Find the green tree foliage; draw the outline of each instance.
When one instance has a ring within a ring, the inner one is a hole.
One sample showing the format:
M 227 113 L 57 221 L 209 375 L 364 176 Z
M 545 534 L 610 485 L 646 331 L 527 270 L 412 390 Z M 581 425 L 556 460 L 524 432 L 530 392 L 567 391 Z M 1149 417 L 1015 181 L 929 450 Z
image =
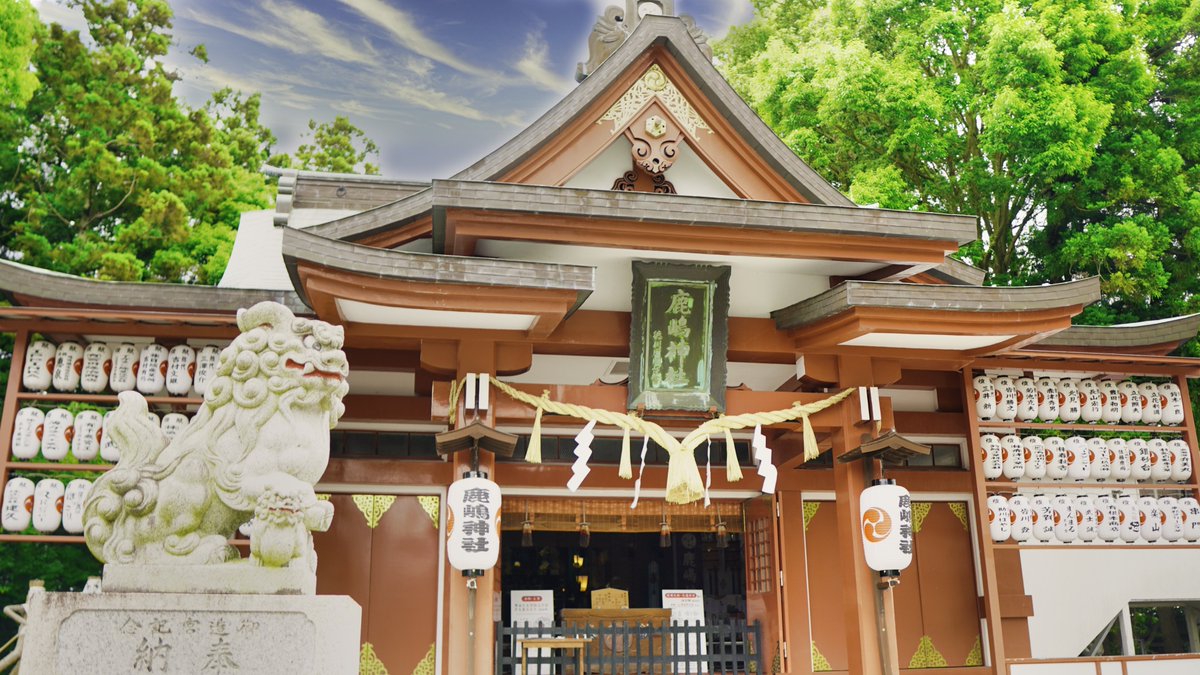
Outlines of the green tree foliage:
M 367 161 L 368 157 L 378 158 L 378 146 L 344 116 L 336 116 L 332 123 L 317 123 L 315 119 L 309 121 L 305 142 L 299 146 L 294 157 L 280 155 L 272 158 L 271 163 L 282 167 L 340 173 L 362 173 L 370 175 L 379 175 L 379 165 Z
M 34 37 L 41 27 L 35 10 L 27 0 L 0 0 L 0 26 L 4 27 L 0 34 L 0 114 L 4 114 L 6 108 L 24 106 L 37 86 L 37 79 L 29 67 L 34 49 Z
M 1176 0 L 1118 4 L 1087 0 L 933 0 L 925 2 L 910 0 L 759 0 L 756 18 L 716 45 L 717 58 L 732 84 L 799 155 L 859 203 L 973 214 L 980 218 L 979 243 L 963 253 L 988 271 L 992 283 L 1032 283 L 1101 273 L 1109 304 L 1088 311 L 1087 321 L 1103 321 L 1195 310 L 1200 227 L 1200 46 L 1200 1 Z
M 205 106 L 195 110 L 178 100 L 171 89 L 178 76 L 162 63 L 171 44 L 171 9 L 163 0 L 79 0 L 93 43 L 88 45 L 77 33 L 52 24 L 37 41 L 32 61 L 41 83 L 20 115 L 9 117 L 0 129 L 0 238 L 8 256 L 36 266 L 104 279 L 216 283 L 226 265 L 241 211 L 270 206 L 271 186 L 258 170 L 275 139 L 259 122 L 259 97 L 222 90 Z
M 24 602 L 30 580 L 37 579 L 44 580 L 46 591 L 81 591 L 89 576 L 100 576 L 101 566 L 84 544 L 18 543 L 6 543 L 0 559 L 0 607 Z M 16 632 L 17 625 L 5 617 L 0 620 L 0 645 L 6 643 Z

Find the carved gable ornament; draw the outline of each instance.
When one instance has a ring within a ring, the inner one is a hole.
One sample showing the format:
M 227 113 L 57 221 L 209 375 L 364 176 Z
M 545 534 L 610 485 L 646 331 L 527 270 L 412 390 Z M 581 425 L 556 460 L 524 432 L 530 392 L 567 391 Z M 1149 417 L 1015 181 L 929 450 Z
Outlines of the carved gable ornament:
M 643 407 L 649 410 L 725 411 L 727 331 L 730 267 L 723 266 L 635 261 L 633 265 L 633 310 L 630 346 L 629 408 Z
M 612 122 L 612 134 L 623 133 L 632 145 L 631 153 L 637 166 L 650 175 L 661 175 L 673 164 L 678 144 L 685 133 L 698 140 L 700 131 L 714 132 L 657 64 L 653 64 L 601 117 L 596 123 Z

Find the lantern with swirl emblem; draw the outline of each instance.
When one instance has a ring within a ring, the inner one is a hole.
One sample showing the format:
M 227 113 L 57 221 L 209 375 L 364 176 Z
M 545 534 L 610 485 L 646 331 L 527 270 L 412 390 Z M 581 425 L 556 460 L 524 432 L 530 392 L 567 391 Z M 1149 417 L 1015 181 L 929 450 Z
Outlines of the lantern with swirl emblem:
M 988 375 L 977 375 L 973 380 L 973 393 L 977 415 L 980 419 L 989 420 L 996 416 L 996 391 L 993 380 Z
M 994 542 L 1000 543 L 1009 539 L 1011 535 L 1012 523 L 1007 499 L 1000 495 L 992 495 L 987 498 L 987 516 L 990 536 Z
M 447 492 L 447 505 L 449 516 L 447 527 L 447 560 L 454 569 L 466 571 L 481 571 L 493 568 L 496 564 L 500 550 L 499 530 L 502 501 L 499 485 L 490 480 L 477 475 L 469 475 L 452 483 Z
M 1079 381 L 1071 378 L 1065 378 L 1059 382 L 1058 388 L 1059 396 L 1059 417 L 1063 423 L 1073 423 L 1080 419 L 1081 413 L 1081 405 L 1079 388 Z
M 1142 412 L 1141 424 L 1148 425 L 1160 424 L 1162 416 L 1162 400 L 1157 385 L 1150 383 L 1137 384 L 1141 400 Z
M 860 495 L 860 523 L 865 559 L 869 567 L 884 576 L 893 577 L 911 564 L 913 544 L 912 509 L 910 494 L 907 489 L 899 486 L 891 479 L 878 479 Z
M 1033 526 L 1032 533 L 1034 539 L 1041 542 L 1048 542 L 1054 539 L 1054 512 L 1052 500 L 1048 495 L 1037 494 L 1030 501 L 1032 514 L 1031 514 Z
M 1037 380 L 1036 384 L 1038 407 L 1038 418 L 1045 422 L 1052 422 L 1058 418 L 1059 412 L 1059 401 L 1058 382 L 1052 377 L 1043 377 Z
M 1017 405 L 1016 418 L 1022 421 L 1032 421 L 1038 417 L 1038 394 L 1035 380 L 1027 377 L 1022 377 L 1015 380 L 1017 396 Z
M 1123 402 L 1116 382 L 1109 380 L 1097 381 L 1097 386 L 1100 392 L 1101 414 L 1101 420 L 1106 423 L 1112 424 L 1120 422 L 1122 417 L 1122 408 Z M 1140 419 L 1140 407 L 1138 413 Z
M 1062 480 L 1068 476 L 1069 464 L 1064 438 L 1052 436 L 1044 439 L 1043 444 L 1046 467 L 1046 478 L 1053 480 Z

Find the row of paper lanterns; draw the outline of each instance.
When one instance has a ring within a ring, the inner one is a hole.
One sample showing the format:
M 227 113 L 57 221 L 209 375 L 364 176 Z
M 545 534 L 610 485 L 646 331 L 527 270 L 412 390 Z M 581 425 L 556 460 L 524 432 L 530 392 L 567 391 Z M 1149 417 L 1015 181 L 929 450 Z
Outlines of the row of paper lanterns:
M 1173 381 L 1161 384 L 1122 381 L 1045 377 L 1041 378 L 979 375 L 973 378 L 974 400 L 978 417 L 985 420 L 1014 421 L 1054 421 L 1143 425 L 1181 425 L 1184 420 L 1184 403 L 1181 390 Z
M 107 434 L 108 425 L 114 411 L 108 411 L 102 415 L 96 411 L 90 410 L 82 411 L 75 415 L 65 408 L 56 408 L 46 413 L 36 407 L 27 407 L 19 410 L 16 414 L 11 442 L 12 454 L 15 459 L 26 460 L 35 458 L 40 451 L 44 459 L 51 461 L 62 461 L 69 451 L 79 461 L 91 461 L 99 455 L 104 461 L 115 462 L 119 460 L 119 450 Z M 152 423 L 159 427 L 170 441 L 189 424 L 190 420 L 186 415 L 179 413 L 168 413 L 160 417 L 151 411 L 148 416 Z
M 1049 437 L 983 434 L 980 439 L 981 451 L 981 468 L 986 481 L 1003 477 L 1014 480 L 1127 481 L 1184 482 L 1189 480 L 1193 472 L 1192 455 L 1188 443 L 1181 439 L 1165 440 L 1158 438 L 1148 440 L 1115 438 Z
M 1017 494 L 1007 498 L 1001 495 L 992 495 L 987 498 L 989 532 L 993 541 L 1038 542 L 1115 542 L 1200 541 L 1200 503 L 1193 497 L 1176 498 L 1123 495 L 1075 496 L 1060 495 L 1054 496 Z
M 140 348 L 130 343 L 113 344 L 97 342 L 83 346 L 71 341 L 57 345 L 40 339 L 29 344 L 24 365 L 22 383 L 27 391 L 42 392 L 52 389 L 61 392 L 103 393 L 108 388 L 115 393 L 135 389 L 146 395 L 161 394 L 165 389 L 170 395 L 186 396 L 194 387 L 197 394 L 204 395 L 215 372 L 220 352 L 217 346 L 205 346 L 198 351 L 185 343 L 168 349 L 160 344 L 150 344 Z
M 75 479 L 64 485 L 61 480 L 50 478 L 43 479 L 35 483 L 20 475 L 9 479 L 4 491 L 2 511 L 0 515 L 0 523 L 7 532 L 23 532 L 32 524 L 37 531 L 48 534 L 56 532 L 60 526 L 69 534 L 79 534 L 83 532 L 83 514 L 85 502 L 91 490 L 92 482 L 85 479 Z

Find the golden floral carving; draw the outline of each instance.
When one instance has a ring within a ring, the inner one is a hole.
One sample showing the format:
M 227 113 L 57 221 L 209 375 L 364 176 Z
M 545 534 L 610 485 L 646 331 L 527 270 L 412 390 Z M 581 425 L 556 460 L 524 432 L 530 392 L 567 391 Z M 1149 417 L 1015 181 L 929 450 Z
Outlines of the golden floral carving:
M 811 521 L 820 507 L 821 503 L 817 501 L 803 502 L 803 524 L 805 532 L 807 532 Z
M 353 495 L 352 500 L 365 517 L 369 528 L 373 529 L 376 527 L 383 516 L 390 508 L 395 501 L 396 497 L 392 495 Z
M 436 643 L 430 645 L 430 647 L 426 655 L 417 665 L 412 672 L 412 675 L 435 675 L 436 651 Z
M 915 534 L 920 532 L 924 521 L 931 511 L 932 503 L 928 502 L 913 502 L 912 507 L 913 528 Z
M 912 669 L 935 668 L 940 668 L 947 667 L 948 663 L 944 657 L 935 647 L 930 636 L 926 635 L 921 637 L 918 647 L 909 664 L 908 668 Z
M 686 98 L 656 63 L 650 67 L 598 120 L 598 124 L 608 121 L 614 122 L 612 131 L 614 135 L 624 130 L 651 98 L 657 98 L 687 132 L 694 138 L 699 138 L 698 130 L 706 130 L 710 135 L 713 131 Z
M 965 503 L 957 502 L 952 502 L 948 504 L 948 506 L 952 512 L 959 520 L 965 530 L 969 531 L 967 508 Z
M 964 664 L 966 666 L 983 666 L 984 664 L 982 653 L 981 638 L 982 637 L 978 636 L 972 648 L 966 657 Z
M 388 675 L 388 671 L 383 663 L 376 654 L 371 643 L 367 642 L 362 644 L 360 652 L 360 664 L 359 675 Z
M 437 496 L 419 496 L 418 500 L 422 508 L 429 516 L 432 522 L 433 527 L 437 529 L 439 525 L 440 503 L 440 498 Z
M 814 640 L 811 644 L 811 652 L 812 668 L 813 672 L 817 672 L 832 671 L 833 669 L 831 665 L 818 648 Z

